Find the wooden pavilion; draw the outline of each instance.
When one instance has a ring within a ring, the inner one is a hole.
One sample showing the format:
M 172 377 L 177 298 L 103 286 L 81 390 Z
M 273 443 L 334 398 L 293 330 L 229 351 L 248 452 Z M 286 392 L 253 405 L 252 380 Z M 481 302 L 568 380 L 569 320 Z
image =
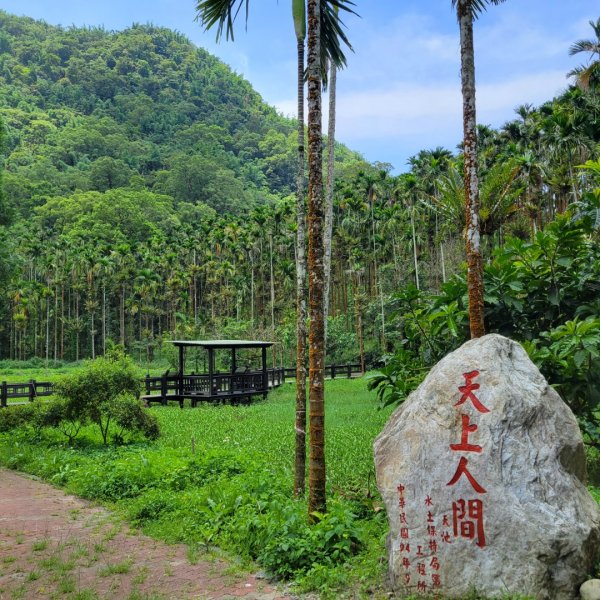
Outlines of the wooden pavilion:
M 202 340 L 200 341 L 171 341 L 178 348 L 178 372 L 170 377 L 168 373 L 158 378 L 146 377 L 146 394 L 142 398 L 148 404 L 155 402 L 166 404 L 170 401 L 177 401 L 182 408 L 185 400 L 189 399 L 193 408 L 199 401 L 218 402 L 249 402 L 253 396 L 260 395 L 266 398 L 268 390 L 283 383 L 284 376 L 283 369 L 267 369 L 267 350 L 274 342 L 242 340 Z M 194 347 L 207 351 L 206 372 L 199 374 L 186 372 L 186 353 Z M 261 349 L 260 369 L 240 366 L 238 351 L 242 349 Z M 215 358 L 217 350 L 230 350 L 229 365 L 224 372 L 217 370 Z M 159 394 L 152 394 L 151 391 L 159 391 Z

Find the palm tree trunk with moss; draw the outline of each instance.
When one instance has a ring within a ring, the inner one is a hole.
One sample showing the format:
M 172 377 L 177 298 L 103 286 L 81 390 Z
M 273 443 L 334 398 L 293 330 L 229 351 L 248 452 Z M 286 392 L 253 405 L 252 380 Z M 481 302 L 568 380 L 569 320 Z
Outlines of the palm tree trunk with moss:
M 329 92 L 328 151 L 328 166 L 326 190 L 324 249 L 325 289 L 324 290 L 324 311 L 325 341 L 327 338 L 327 320 L 329 313 L 329 302 L 331 283 L 331 266 L 332 244 L 333 222 L 333 199 L 334 177 L 335 134 L 336 120 L 336 96 L 337 70 L 334 64 L 330 65 L 328 87 Z
M 307 333 L 306 329 L 307 313 L 306 258 L 305 246 L 306 242 L 306 215 L 304 194 L 305 184 L 304 121 L 304 51 L 305 35 L 297 34 L 298 87 L 297 92 L 298 109 L 297 196 L 297 207 L 296 268 L 297 286 L 296 293 L 297 315 L 296 327 L 297 331 L 296 364 L 296 408 L 295 431 L 295 477 L 294 490 L 296 496 L 304 496 L 306 472 L 306 346 Z M 300 0 L 302 7 L 299 17 L 303 26 L 305 22 L 304 7 L 304 0 Z
M 309 315 L 310 319 L 309 336 L 309 410 L 310 432 L 308 513 L 310 522 L 316 521 L 315 513 L 326 511 L 325 484 L 326 480 L 325 459 L 324 353 L 324 306 L 323 297 L 324 287 L 323 240 L 324 218 L 322 171 L 322 126 L 320 54 L 320 0 L 308 0 L 308 158 L 309 172 L 308 195 L 308 231 Z
M 477 143 L 475 93 L 475 75 L 473 33 L 473 16 L 468 0 L 459 0 L 457 6 L 460 31 L 461 57 L 461 78 L 463 103 L 464 151 L 464 174 L 466 229 L 467 281 L 471 338 L 481 337 L 485 334 L 484 315 L 483 263 L 480 242 L 478 177 L 477 172 Z

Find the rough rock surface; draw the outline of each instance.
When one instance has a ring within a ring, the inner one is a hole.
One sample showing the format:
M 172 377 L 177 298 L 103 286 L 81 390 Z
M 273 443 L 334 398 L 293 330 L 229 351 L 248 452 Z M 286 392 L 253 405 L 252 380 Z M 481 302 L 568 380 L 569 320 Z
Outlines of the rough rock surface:
M 600 600 L 600 579 L 591 579 L 582 584 L 580 591 L 581 596 L 582 600 Z
M 438 363 L 418 389 L 395 411 L 374 445 L 378 486 L 385 502 L 390 525 L 388 540 L 389 569 L 393 587 L 399 592 L 457 598 L 475 590 L 488 597 L 501 597 L 508 593 L 527 595 L 538 600 L 574 600 L 593 565 L 600 540 L 600 517 L 598 506 L 585 488 L 585 459 L 581 435 L 574 415 L 536 368 L 520 345 L 497 334 L 470 341 Z

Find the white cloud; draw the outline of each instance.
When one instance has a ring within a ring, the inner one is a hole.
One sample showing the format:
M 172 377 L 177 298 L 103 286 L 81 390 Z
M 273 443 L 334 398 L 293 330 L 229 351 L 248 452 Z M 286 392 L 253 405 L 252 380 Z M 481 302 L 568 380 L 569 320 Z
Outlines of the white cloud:
M 344 94 L 338 98 L 338 130 L 340 137 L 351 140 L 386 139 L 405 135 L 426 134 L 456 128 L 456 123 L 462 123 L 462 102 L 459 82 L 454 85 L 415 85 L 411 83 L 395 84 L 386 89 L 377 89 Z M 511 117 L 513 109 L 520 103 L 540 103 L 550 98 L 566 86 L 563 71 L 550 71 L 479 85 L 477 92 L 478 121 L 498 126 Z

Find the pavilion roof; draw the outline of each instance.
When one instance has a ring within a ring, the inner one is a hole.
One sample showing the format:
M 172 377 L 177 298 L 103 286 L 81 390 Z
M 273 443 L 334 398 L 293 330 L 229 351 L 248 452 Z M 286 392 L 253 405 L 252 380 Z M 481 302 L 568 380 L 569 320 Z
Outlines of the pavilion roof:
M 195 347 L 202 347 L 207 349 L 228 348 L 266 348 L 272 346 L 274 342 L 267 341 L 245 340 L 174 340 L 170 342 L 176 346 Z

